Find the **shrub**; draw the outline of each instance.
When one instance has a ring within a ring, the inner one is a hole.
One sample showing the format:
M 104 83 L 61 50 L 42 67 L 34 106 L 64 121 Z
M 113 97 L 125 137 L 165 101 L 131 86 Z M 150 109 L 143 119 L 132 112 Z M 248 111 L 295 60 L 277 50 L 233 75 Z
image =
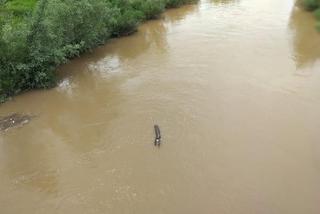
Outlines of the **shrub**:
M 126 10 L 122 11 L 118 8 L 117 8 L 113 15 L 114 15 L 111 21 L 110 29 L 112 33 L 112 36 L 118 37 L 121 36 L 128 35 L 136 31 L 137 27 L 141 21 L 142 21 L 144 16 L 142 12 L 141 11 L 131 10 Z
M 0 95 L 5 96 L 11 95 L 20 91 L 20 89 L 24 83 L 21 78 L 24 74 L 23 71 L 24 63 L 27 53 L 27 48 L 26 39 L 28 32 L 27 26 L 25 23 L 13 24 L 6 20 L 6 22 L 2 22 L 0 27 L 0 46 L 1 50 L 0 55 Z
M 318 9 L 314 11 L 314 14 L 317 19 L 320 20 L 320 8 L 318 8 Z
M 27 14 L 31 12 L 33 12 L 32 11 L 36 4 L 37 0 L 12 0 L 7 2 L 5 6 L 6 10 L 11 12 L 18 16 Z M 4 0 L 3 1 L 4 3 Z
M 1 26 L 0 43 L 1 49 L 0 60 L 0 94 L 8 96 L 24 90 L 35 88 L 45 88 L 53 86 L 55 82 L 54 69 L 57 65 L 66 62 L 67 59 L 76 55 L 103 42 L 110 34 L 108 27 L 110 24 L 110 8 L 107 2 L 99 0 L 80 0 L 76 1 L 68 0 L 40 0 L 36 8 L 32 18 L 28 17 L 30 22 L 21 22 L 17 24 L 9 23 L 3 23 Z
M 115 10 L 112 18 L 112 22 L 111 27 L 112 35 L 117 37 L 130 34 L 135 31 L 136 31 L 137 27 L 141 21 L 148 19 L 153 19 L 158 17 L 162 13 L 165 8 L 166 4 L 166 0 L 130 0 L 132 1 L 124 0 L 109 0 Z
M 320 6 L 319 1 L 320 0 L 303 0 L 303 5 L 307 10 L 311 11 L 315 10 Z
M 144 15 L 144 19 L 153 19 L 158 18 L 160 14 L 164 11 L 166 3 L 165 0 L 135 0 L 131 3 L 132 5 L 133 9 L 141 11 Z
M 175 8 L 180 6 L 184 4 L 189 4 L 187 3 L 195 2 L 195 0 L 166 0 L 166 8 Z
M 0 103 L 7 97 L 25 90 L 37 88 L 47 88 L 53 86 L 55 82 L 54 68 L 58 65 L 64 63 L 70 58 L 76 56 L 85 51 L 105 42 L 110 36 L 118 36 L 127 35 L 135 31 L 139 23 L 146 19 L 152 19 L 158 17 L 165 7 L 176 7 L 189 2 L 193 0 L 76 0 L 0 0 L 5 12 L 0 12 Z

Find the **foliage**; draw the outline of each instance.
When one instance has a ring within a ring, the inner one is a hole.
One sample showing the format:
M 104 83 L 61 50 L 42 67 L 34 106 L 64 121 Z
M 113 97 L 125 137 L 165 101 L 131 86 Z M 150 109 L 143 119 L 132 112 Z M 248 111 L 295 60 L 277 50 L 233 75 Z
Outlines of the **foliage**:
M 303 0 L 303 2 L 302 2 L 304 7 L 308 10 L 312 11 L 317 9 L 319 6 L 319 0 Z
M 166 3 L 166 7 L 169 8 L 174 8 L 182 6 L 180 5 L 191 3 L 196 1 L 194 0 L 167 0 Z
M 320 20 L 320 8 L 318 8 L 318 9 L 314 11 L 314 14 L 317 19 Z
M 303 0 L 302 3 L 302 4 L 306 10 L 310 11 L 314 11 L 313 12 L 315 16 L 318 21 L 316 25 L 317 30 L 320 31 L 320 0 Z
M 140 11 L 144 14 L 144 19 L 153 19 L 158 18 L 160 14 L 164 11 L 166 5 L 166 1 L 162 0 L 135 0 L 131 2 L 133 9 Z
M 55 79 L 54 70 L 58 65 L 66 62 L 69 58 L 77 56 L 83 52 L 105 42 L 111 36 L 118 36 L 127 35 L 135 31 L 139 23 L 147 19 L 157 18 L 165 8 L 180 6 L 193 0 L 76 0 L 0 0 L 1 5 L 0 10 L 0 103 L 5 98 L 25 90 L 39 88 L 47 88 L 55 85 Z
M 32 11 L 36 4 L 37 0 L 9 0 L 5 2 L 6 7 L 5 7 L 7 11 L 10 11 L 16 15 L 23 15 L 28 13 Z

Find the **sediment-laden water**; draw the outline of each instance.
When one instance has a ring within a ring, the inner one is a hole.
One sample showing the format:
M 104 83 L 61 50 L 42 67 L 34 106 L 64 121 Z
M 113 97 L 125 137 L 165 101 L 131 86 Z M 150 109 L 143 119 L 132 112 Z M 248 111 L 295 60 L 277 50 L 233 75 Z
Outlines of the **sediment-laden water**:
M 160 20 L 151 21 L 142 25 L 137 33 L 131 36 L 114 40 L 79 58 L 73 60 L 59 69 L 59 86 L 50 90 L 33 91 L 23 94 L 0 106 L 0 117 L 16 113 L 24 115 L 38 115 L 27 124 L 0 132 L 0 214 L 18 213 L 31 214 L 42 213 L 81 214 L 99 213 L 122 214 L 126 213 L 149 214 L 186 214 L 191 213 L 216 214 L 320 214 L 320 181 L 320 34 L 315 31 L 313 16 L 294 6 L 294 1 L 264 0 L 204 0 L 197 4 L 167 11 Z M 161 127 L 161 148 L 154 147 L 154 123 Z

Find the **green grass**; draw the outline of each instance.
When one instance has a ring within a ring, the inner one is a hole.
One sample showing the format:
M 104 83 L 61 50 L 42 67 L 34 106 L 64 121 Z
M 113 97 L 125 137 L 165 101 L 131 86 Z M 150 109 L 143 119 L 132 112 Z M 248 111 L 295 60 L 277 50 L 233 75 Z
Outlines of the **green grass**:
M 7 13 L 11 13 L 15 15 L 16 16 L 22 16 L 32 12 L 35 7 L 37 0 L 7 0 L 3 5 L 1 9 L 2 12 Z

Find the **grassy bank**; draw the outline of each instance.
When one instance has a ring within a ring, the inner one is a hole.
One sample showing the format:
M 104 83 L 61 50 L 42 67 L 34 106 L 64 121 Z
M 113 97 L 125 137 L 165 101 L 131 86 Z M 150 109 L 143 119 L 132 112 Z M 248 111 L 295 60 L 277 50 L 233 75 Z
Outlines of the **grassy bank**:
M 76 0 L 0 0 L 0 101 L 4 101 L 8 97 L 26 90 L 51 87 L 55 85 L 55 76 L 54 71 L 57 66 L 64 63 L 69 59 L 78 55 L 88 50 L 106 42 L 109 38 L 127 35 L 135 31 L 140 23 L 145 20 L 157 18 L 163 12 L 165 8 L 177 7 L 196 0 Z
M 314 13 L 315 16 L 318 21 L 316 25 L 316 26 L 319 32 L 320 30 L 320 0 L 302 0 L 302 4 L 305 9 L 309 11 Z

